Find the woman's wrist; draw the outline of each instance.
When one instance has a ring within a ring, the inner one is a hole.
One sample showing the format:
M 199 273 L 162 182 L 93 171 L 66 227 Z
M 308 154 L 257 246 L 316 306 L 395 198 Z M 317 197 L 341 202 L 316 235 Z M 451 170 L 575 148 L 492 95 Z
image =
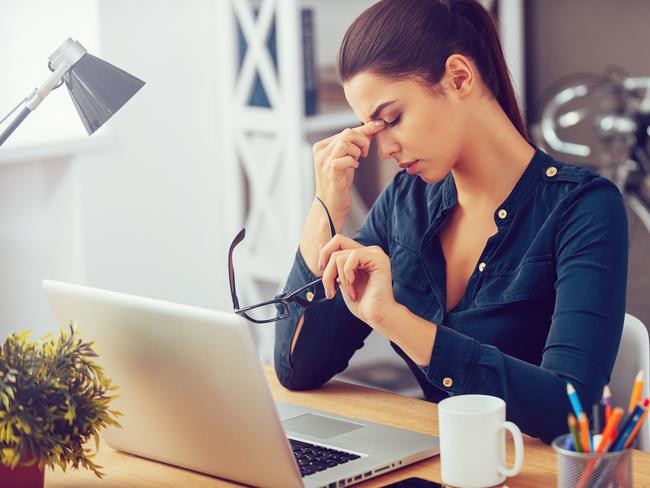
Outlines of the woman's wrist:
M 395 302 L 395 304 L 386 309 L 386 312 L 373 318 L 373 322 L 368 324 L 385 337 L 397 345 L 419 366 L 427 366 L 430 362 L 437 331 L 437 325 L 422 318 L 411 312 L 407 307 Z
M 384 335 L 384 332 L 389 333 L 395 324 L 399 324 L 410 311 L 405 306 L 395 301 L 394 302 L 375 312 L 368 322 L 371 327 Z
M 344 223 L 348 215 L 351 210 L 351 208 L 344 209 L 330 208 L 331 206 L 327 203 L 326 199 L 321 196 L 317 194 L 314 199 L 312 204 L 314 207 L 318 207 L 319 211 L 322 212 L 326 220 L 327 218 L 326 213 L 323 204 L 327 205 L 328 210 L 333 223 L 337 233 L 342 233 Z M 323 203 L 320 202 L 319 197 L 323 202 Z

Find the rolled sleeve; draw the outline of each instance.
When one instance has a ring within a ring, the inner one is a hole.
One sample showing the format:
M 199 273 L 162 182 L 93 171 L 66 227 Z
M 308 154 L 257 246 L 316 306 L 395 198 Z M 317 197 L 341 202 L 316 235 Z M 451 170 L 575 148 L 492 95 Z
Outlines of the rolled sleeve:
M 438 325 L 429 365 L 421 368 L 429 382 L 449 394 L 464 394 L 470 391 L 469 380 L 477 362 L 480 344 L 475 340 L 448 327 Z
M 274 360 L 277 377 L 282 385 L 290 389 L 300 390 L 316 388 L 346 368 L 352 355 L 361 347 L 372 329 L 349 311 L 341 293 L 337 293 L 334 299 L 315 304 L 305 308 L 295 303 L 290 304 L 288 317 L 277 322 L 274 349 Z M 365 246 L 378 245 L 387 250 L 390 221 L 389 217 L 395 180 L 385 188 L 366 216 L 358 230 L 354 240 Z M 298 247 L 295 258 L 284 289 L 285 293 L 295 290 L 318 278 L 310 271 Z M 300 318 L 304 312 L 304 320 L 292 354 L 291 346 Z M 322 284 L 318 284 L 313 291 L 316 298 L 324 298 L 324 290 Z

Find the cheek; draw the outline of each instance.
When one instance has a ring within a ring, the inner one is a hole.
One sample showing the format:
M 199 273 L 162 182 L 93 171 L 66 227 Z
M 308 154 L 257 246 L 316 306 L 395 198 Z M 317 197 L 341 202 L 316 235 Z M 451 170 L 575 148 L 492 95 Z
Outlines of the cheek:
M 446 115 L 432 121 L 427 128 L 426 132 L 421 139 L 425 144 L 423 156 L 430 155 L 434 162 L 444 166 L 452 166 L 457 159 L 460 152 L 462 137 L 462 127 L 457 120 Z
M 428 183 L 434 183 L 444 179 L 454 166 L 458 160 L 462 145 L 462 126 L 459 121 L 446 114 L 433 118 L 429 117 L 428 123 L 417 131 L 419 136 L 418 141 L 419 149 L 416 153 L 428 163 L 420 172 L 420 177 Z

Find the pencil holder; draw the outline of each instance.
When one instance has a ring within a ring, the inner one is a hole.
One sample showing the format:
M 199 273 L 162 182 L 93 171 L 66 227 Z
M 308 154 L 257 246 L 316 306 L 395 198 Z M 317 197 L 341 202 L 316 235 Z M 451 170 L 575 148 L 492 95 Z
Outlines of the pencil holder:
M 571 434 L 565 434 L 557 438 L 551 443 L 557 454 L 557 488 L 632 488 L 632 463 L 631 448 L 620 451 L 599 453 L 584 453 L 576 452 L 565 449 L 565 440 Z

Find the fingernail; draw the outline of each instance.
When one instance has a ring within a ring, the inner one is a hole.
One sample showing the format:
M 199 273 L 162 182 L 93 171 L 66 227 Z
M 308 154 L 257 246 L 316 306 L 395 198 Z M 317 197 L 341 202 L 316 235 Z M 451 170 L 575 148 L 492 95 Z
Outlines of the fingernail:
M 323 270 L 323 264 L 321 260 L 318 261 L 318 266 L 319 270 Z
M 376 120 L 374 123 L 375 126 L 381 126 L 385 124 L 384 120 Z
M 361 165 L 360 164 L 357 160 L 354 164 L 354 167 L 357 168 Z

